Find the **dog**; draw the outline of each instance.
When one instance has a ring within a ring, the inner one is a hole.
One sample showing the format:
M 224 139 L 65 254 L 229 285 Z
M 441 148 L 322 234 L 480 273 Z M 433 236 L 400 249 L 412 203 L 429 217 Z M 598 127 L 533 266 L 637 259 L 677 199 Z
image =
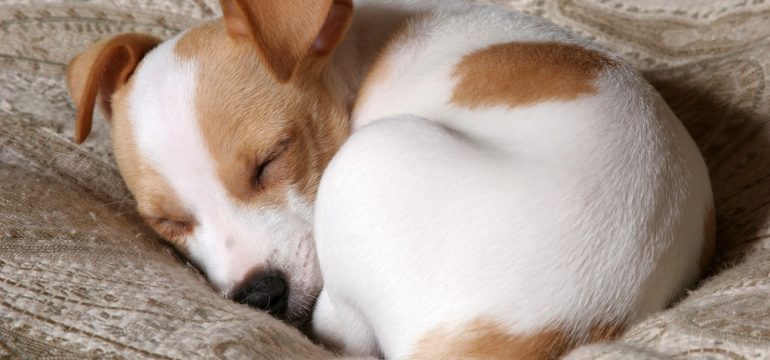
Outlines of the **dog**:
M 494 7 L 442 1 L 364 1 L 336 0 L 221 0 L 223 18 L 202 24 L 165 41 L 143 34 L 123 34 L 97 43 L 76 56 L 67 67 L 68 88 L 78 110 L 75 139 L 79 144 L 88 136 L 96 103 L 110 123 L 116 162 L 143 218 L 154 230 L 192 260 L 223 295 L 268 312 L 296 326 L 312 316 L 312 332 L 326 345 L 349 354 L 418 359 L 461 358 L 553 358 L 580 344 L 611 339 L 636 320 L 663 308 L 699 277 L 712 255 L 714 244 L 714 208 L 707 169 L 694 141 L 657 92 L 624 60 L 542 19 Z

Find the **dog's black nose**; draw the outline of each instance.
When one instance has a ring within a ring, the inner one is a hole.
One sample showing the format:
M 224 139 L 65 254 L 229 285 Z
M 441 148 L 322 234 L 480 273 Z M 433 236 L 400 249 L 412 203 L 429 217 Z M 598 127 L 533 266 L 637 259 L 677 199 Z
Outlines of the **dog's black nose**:
M 286 312 L 288 304 L 288 291 L 285 280 L 281 273 L 272 271 L 258 273 L 249 279 L 234 293 L 232 298 L 237 302 L 248 305 L 256 309 L 265 310 L 272 315 L 280 318 L 284 316 Z

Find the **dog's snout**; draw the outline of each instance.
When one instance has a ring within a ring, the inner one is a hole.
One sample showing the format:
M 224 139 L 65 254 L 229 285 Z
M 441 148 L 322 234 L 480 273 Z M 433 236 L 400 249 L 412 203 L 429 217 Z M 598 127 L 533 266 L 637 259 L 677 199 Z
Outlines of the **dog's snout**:
M 274 316 L 281 317 L 286 313 L 288 302 L 288 288 L 284 276 L 279 272 L 271 271 L 257 273 L 244 283 L 233 295 L 233 299 L 238 302 L 261 310 L 265 310 Z

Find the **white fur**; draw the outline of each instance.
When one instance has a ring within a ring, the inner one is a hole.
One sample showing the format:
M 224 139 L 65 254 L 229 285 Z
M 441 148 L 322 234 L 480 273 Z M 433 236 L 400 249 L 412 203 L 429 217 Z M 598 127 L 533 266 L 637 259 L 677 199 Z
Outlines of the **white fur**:
M 183 207 L 194 217 L 196 224 L 192 233 L 185 240 L 192 260 L 197 263 L 217 289 L 226 296 L 251 273 L 257 270 L 278 269 L 287 274 L 290 290 L 288 319 L 301 317 L 311 304 L 320 284 L 311 236 L 312 224 L 312 207 L 291 187 L 288 192 L 288 207 L 256 207 L 240 203 L 230 196 L 217 175 L 215 164 L 201 134 L 195 112 L 196 61 L 182 59 L 173 51 L 180 36 L 163 43 L 146 56 L 134 75 L 134 90 L 129 96 L 129 114 L 140 153 L 174 190 Z
M 569 102 L 547 102 L 515 108 L 503 106 L 470 110 L 449 103 L 456 81 L 450 73 L 464 55 L 496 43 L 516 41 L 555 41 L 589 46 L 586 42 L 542 20 L 489 7 L 438 10 L 426 20 L 412 25 L 416 35 L 398 44 L 388 60 L 389 72 L 356 107 L 353 116 L 354 132 L 324 173 L 316 202 L 315 239 L 325 284 L 314 315 L 314 329 L 324 339 L 356 354 L 376 354 L 379 349 L 388 358 L 406 358 L 422 335 L 443 325 L 458 326 L 480 318 L 495 320 L 512 334 L 528 334 L 559 324 L 565 332 L 581 332 L 602 321 L 631 322 L 663 307 L 697 277 L 706 208 L 712 205 L 708 174 L 696 145 L 662 99 L 635 72 L 626 67 L 604 71 L 597 81 L 599 93 Z

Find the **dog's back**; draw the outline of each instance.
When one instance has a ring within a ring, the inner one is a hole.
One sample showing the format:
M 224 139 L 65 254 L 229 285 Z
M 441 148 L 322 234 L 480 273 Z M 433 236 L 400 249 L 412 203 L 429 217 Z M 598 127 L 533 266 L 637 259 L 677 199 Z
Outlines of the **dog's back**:
M 316 312 L 316 330 L 354 352 L 375 352 L 374 338 L 387 358 L 551 358 L 580 343 L 615 336 L 628 323 L 661 308 L 697 277 L 707 224 L 714 215 L 707 171 L 692 139 L 656 92 L 622 61 L 539 19 L 486 7 L 468 7 L 458 11 L 437 11 L 414 17 L 376 61 L 358 95 L 353 114 L 354 133 L 326 170 L 316 204 L 316 241 L 325 284 Z

